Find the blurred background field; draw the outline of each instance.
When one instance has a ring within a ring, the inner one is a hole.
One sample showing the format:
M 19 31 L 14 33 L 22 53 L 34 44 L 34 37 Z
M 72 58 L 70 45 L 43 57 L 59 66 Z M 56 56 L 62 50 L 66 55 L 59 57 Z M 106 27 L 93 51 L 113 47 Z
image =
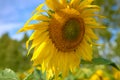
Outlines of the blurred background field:
M 32 54 L 29 56 L 25 55 L 27 54 L 27 51 L 25 47 L 25 43 L 32 31 L 31 32 L 23 33 L 16 34 L 16 33 L 24 24 L 31 16 L 32 11 L 41 3 L 45 1 L 43 0 L 4 0 L 0 0 L 0 40 L 0 70 L 7 68 L 9 68 L 15 71 L 16 72 L 21 72 L 21 73 L 30 69 L 31 67 L 32 62 L 30 62 L 30 58 Z M 100 30 L 96 29 L 95 31 L 100 38 L 100 40 L 96 43 L 105 44 L 101 46 L 94 46 L 94 56 L 96 57 L 100 56 L 106 59 L 108 59 L 114 62 L 120 67 L 120 0 L 95 0 L 95 2 L 93 3 L 100 5 L 101 7 L 101 13 L 99 13 L 107 17 L 103 20 L 100 21 L 106 26 L 106 29 L 102 29 Z M 97 66 L 89 65 L 89 69 L 87 64 L 86 66 L 85 64 L 86 69 L 90 70 L 92 73 L 91 74 L 96 72 L 97 70 L 102 69 L 104 68 L 102 67 L 103 68 Z M 107 69 L 105 65 L 104 69 L 109 72 L 107 73 L 111 72 L 111 74 L 115 72 L 114 71 L 111 67 L 108 68 Z M 95 68 L 95 71 L 93 72 L 91 71 L 93 67 Z M 120 77 L 120 72 L 119 75 Z M 114 76 L 113 74 L 112 76 Z M 112 78 L 111 80 L 113 80 Z

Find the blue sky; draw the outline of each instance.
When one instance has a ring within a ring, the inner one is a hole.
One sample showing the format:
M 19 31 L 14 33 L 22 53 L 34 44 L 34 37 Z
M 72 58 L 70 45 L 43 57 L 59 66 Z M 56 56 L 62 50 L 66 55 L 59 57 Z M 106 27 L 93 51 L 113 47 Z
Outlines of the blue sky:
M 31 16 L 32 11 L 41 3 L 45 1 L 43 0 L 0 0 L 0 36 L 7 32 L 9 33 L 10 37 L 14 39 L 19 39 L 17 40 L 21 39 L 24 33 L 22 33 L 16 34 L 16 33 L 25 23 Z
M 43 0 L 0 0 L 0 11 L 1 9 L 0 14 L 0 36 L 7 32 L 8 32 L 11 37 L 11 38 L 16 39 L 21 39 L 24 33 L 22 33 L 16 34 L 17 31 L 21 28 L 22 28 L 25 23 L 31 16 L 32 11 L 41 3 L 45 1 Z M 120 0 L 115 0 L 118 1 L 118 5 L 120 2 L 119 2 Z M 115 9 L 116 9 L 116 7 L 112 7 Z

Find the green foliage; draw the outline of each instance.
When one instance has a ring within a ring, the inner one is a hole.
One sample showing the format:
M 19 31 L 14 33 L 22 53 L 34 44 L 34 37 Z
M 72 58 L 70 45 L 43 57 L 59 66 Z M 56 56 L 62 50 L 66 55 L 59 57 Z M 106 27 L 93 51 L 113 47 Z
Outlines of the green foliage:
M 99 4 L 97 5 L 101 6 L 101 11 L 104 11 L 102 12 L 101 13 L 101 14 L 107 17 L 105 23 L 108 27 L 109 27 L 109 26 L 113 28 L 120 27 L 119 24 L 120 26 L 119 20 L 120 16 L 119 18 L 120 14 L 120 10 L 119 12 L 120 7 L 119 4 L 120 6 L 120 1 L 118 0 L 95 0 L 95 4 Z
M 43 74 L 40 70 L 34 69 L 34 72 L 27 76 L 24 80 L 46 80 L 46 76 L 44 72 Z
M 104 23 L 104 24 L 106 27 L 106 29 L 96 30 L 95 30 L 98 35 L 99 36 L 101 40 L 104 45 L 99 48 L 98 52 L 100 55 L 101 56 L 107 59 L 112 60 L 118 64 L 119 67 L 120 65 L 120 42 L 119 44 L 120 36 L 119 32 L 120 30 L 120 21 L 119 23 L 120 19 L 120 1 L 118 0 L 95 0 L 93 4 L 98 4 L 101 8 L 101 10 L 100 14 L 106 17 L 104 20 L 99 20 L 99 22 Z
M 104 69 L 102 68 L 99 67 L 98 71 L 96 73 L 96 69 L 94 67 L 92 68 L 93 67 L 85 68 L 85 67 L 77 70 L 76 71 L 73 75 L 71 72 L 70 72 L 68 76 L 64 79 L 60 76 L 59 77 L 60 80 L 89 80 L 89 79 L 91 80 L 92 75 L 96 75 L 99 74 L 98 76 L 99 78 L 99 76 L 104 78 L 105 74 L 106 75 L 111 79 L 108 80 L 114 80 L 114 76 L 111 75 L 113 74 L 106 71 L 108 70 L 104 70 L 102 73 L 101 70 L 101 69 Z M 91 62 L 83 61 L 82 59 L 81 64 L 93 64 L 94 66 L 99 65 L 108 65 L 112 66 L 117 69 L 119 69 L 116 65 L 116 64 L 108 60 L 101 58 L 94 58 Z M 20 79 L 23 80 L 46 80 L 46 73 L 43 73 L 39 70 L 34 68 L 34 71 L 32 73 L 28 73 L 27 77 L 26 75 L 24 79 Z M 20 80 L 17 75 L 16 73 L 9 69 L 4 69 L 6 70 L 1 70 L 0 73 L 0 80 Z M 54 76 L 53 78 L 49 79 L 50 80 L 54 80 Z M 103 68 L 105 69 L 107 68 Z
M 113 67 L 119 70 L 120 70 L 120 68 L 113 62 L 109 60 L 102 58 L 98 57 L 100 58 L 93 58 L 92 61 L 88 62 L 90 61 L 86 61 L 82 60 L 81 63 L 82 64 L 88 64 L 101 65 L 108 65 Z
M 7 35 L 9 34 L 5 34 L 1 37 L 0 42 L 0 69 L 9 68 L 10 68 L 15 71 L 24 71 L 31 67 L 30 62 L 30 58 L 26 56 L 27 50 L 25 48 L 25 43 L 27 38 L 26 34 L 24 37 L 21 41 L 13 40 Z
M 5 70 L 0 71 L 0 80 L 19 80 L 19 78 L 18 78 L 16 73 L 9 69 L 5 69 Z
M 113 50 L 114 50 L 116 55 L 120 56 L 120 41 L 119 43 L 120 39 L 120 33 L 118 33 L 116 40 L 115 40 L 117 44 L 116 45 Z

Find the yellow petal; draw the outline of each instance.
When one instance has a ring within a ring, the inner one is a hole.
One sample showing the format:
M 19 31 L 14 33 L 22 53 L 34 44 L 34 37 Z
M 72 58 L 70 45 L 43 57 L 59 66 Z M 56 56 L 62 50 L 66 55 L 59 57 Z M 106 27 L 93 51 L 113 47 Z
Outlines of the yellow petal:
M 80 55 L 82 59 L 87 60 L 88 60 L 88 57 L 85 55 L 87 55 L 83 48 L 79 47 L 79 49 L 75 52 L 77 52 L 79 57 Z
M 36 9 L 36 11 L 40 11 L 44 5 L 45 4 L 40 4 Z
M 42 67 L 42 73 L 44 73 L 46 69 L 46 65 L 45 67 L 46 62 L 45 64 L 43 60 Z
M 32 39 L 33 41 L 34 35 L 35 37 L 35 32 L 33 33 L 32 34 L 28 40 L 27 39 L 26 45 L 27 50 L 28 49 L 29 43 Z
M 33 40 L 32 44 L 33 48 L 35 45 L 35 48 L 33 56 L 31 60 L 33 60 L 39 56 L 39 55 L 47 45 L 46 41 L 50 38 L 48 38 L 48 33 L 44 33 L 42 37 L 42 35 L 38 38 L 34 40 Z
M 100 28 L 102 29 L 107 28 L 105 26 L 98 23 L 94 20 L 88 20 L 90 19 L 86 20 L 85 18 L 85 22 L 86 26 L 85 24 L 86 28 Z
M 103 18 L 107 18 L 104 16 L 100 16 L 102 15 L 91 13 L 87 13 L 89 14 L 84 15 L 86 14 L 82 14 L 81 13 L 82 17 L 86 18 L 91 17 L 96 17 Z
M 60 4 L 61 2 L 62 6 L 67 7 L 67 3 L 68 5 L 67 0 L 60 0 Z
M 85 24 L 97 24 L 97 23 L 96 19 L 92 18 L 91 18 L 87 17 L 89 18 L 84 18 Z
M 93 57 L 92 53 L 93 54 L 91 45 L 88 43 L 87 42 L 86 40 L 83 41 L 83 45 L 86 45 L 83 47 L 87 47 L 83 49 L 86 51 L 86 56 L 89 58 L 86 60 L 91 61 L 92 59 L 92 55 Z
M 102 25 L 95 26 L 93 25 L 89 25 L 85 27 L 94 28 L 98 28 L 105 29 L 106 27 Z
M 86 28 L 85 33 L 86 35 L 93 39 L 99 40 L 97 39 L 99 39 L 92 30 L 93 29 Z
M 45 32 L 41 33 L 43 32 L 40 33 L 40 31 L 37 35 L 39 36 L 34 36 L 34 37 L 32 41 L 32 46 L 31 44 L 29 51 L 28 49 L 28 54 L 26 55 L 29 55 L 30 51 L 34 48 L 39 46 L 44 40 L 45 42 L 45 39 L 48 39 L 48 33 L 47 32 L 43 33 Z
M 32 13 L 33 15 L 38 14 L 42 12 L 45 12 L 45 10 L 42 10 L 42 8 L 44 5 L 45 4 L 40 4 Z
M 43 42 L 34 53 L 31 60 L 33 60 L 37 58 L 43 50 L 47 45 L 46 46 L 46 42 Z
M 20 28 L 19 32 L 23 32 L 29 30 L 42 30 L 40 29 L 45 30 L 49 29 L 48 28 L 48 23 L 46 22 L 41 22 L 37 24 L 35 24 L 25 25 L 21 30 Z
M 94 0 L 84 0 L 80 3 L 79 8 L 82 7 L 86 5 L 90 5 Z
M 100 10 L 100 7 L 96 5 L 86 5 L 82 7 L 80 7 L 81 11 L 83 9 L 95 9 Z
M 46 16 L 42 15 L 37 15 L 33 17 L 33 20 L 38 20 L 45 21 L 49 21 L 51 19 Z
M 34 17 L 42 12 L 43 12 L 45 11 L 40 9 L 44 6 L 44 4 L 40 4 L 36 9 L 37 10 L 33 11 L 33 15 L 25 24 L 23 28 L 18 31 L 17 33 L 22 32 L 24 31 L 24 27 L 27 26 L 28 26 L 31 21 L 32 21 Z
M 40 40 L 43 39 L 43 35 L 46 36 L 47 32 L 46 33 L 42 33 L 46 31 L 43 30 L 39 31 L 39 30 L 35 31 L 34 31 L 26 43 L 26 47 L 28 50 L 28 46 L 29 42 L 33 40 L 34 39 L 33 43 L 36 39 L 37 41 L 40 37 Z M 38 40 L 38 42 L 39 42 L 39 41 Z
M 64 64 L 62 65 L 64 65 L 62 75 L 64 77 L 68 75 L 69 68 L 66 66 L 70 66 L 68 65 L 68 61 L 69 61 L 67 57 L 69 57 L 67 55 L 69 54 L 65 53 L 63 57 Z
M 89 42 L 90 43 L 92 43 L 92 40 L 89 36 L 85 35 L 85 40 Z
M 49 59 L 49 64 L 48 65 L 50 69 L 54 67 L 54 62 L 53 62 L 55 59 L 57 51 L 56 47 L 53 45 L 51 47 L 51 54 L 55 56 L 51 56 L 50 61 Z
M 80 4 L 81 0 L 71 0 L 70 5 L 75 8 L 77 7 L 75 6 L 78 6 Z
M 99 9 L 85 9 L 82 11 L 80 10 L 82 15 L 95 13 L 95 12 L 99 12 Z
M 86 60 L 91 61 L 92 57 L 92 47 L 86 42 L 88 41 L 83 40 L 82 44 L 80 45 L 78 51 L 80 55 L 81 55 L 84 60 Z M 84 48 L 83 46 L 84 44 Z
M 60 9 L 63 8 L 64 8 L 59 2 L 58 0 L 46 0 L 46 3 L 49 8 L 55 11 Z

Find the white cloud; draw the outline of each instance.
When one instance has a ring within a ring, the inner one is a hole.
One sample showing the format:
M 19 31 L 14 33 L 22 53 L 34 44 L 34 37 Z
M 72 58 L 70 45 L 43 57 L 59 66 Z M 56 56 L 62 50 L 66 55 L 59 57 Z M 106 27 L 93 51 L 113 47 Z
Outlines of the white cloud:
M 24 34 L 25 33 L 21 33 L 17 34 L 17 32 L 23 25 L 24 24 L 16 23 L 10 23 L 4 24 L 6 23 L 0 23 L 0 36 L 1 36 L 6 33 L 10 33 L 9 34 L 12 39 L 21 40 L 23 38 Z
M 7 32 L 14 31 L 14 30 L 19 28 L 19 27 L 23 25 L 19 23 L 6 23 L 8 24 L 4 23 L 0 23 L 0 36 L 5 33 Z
M 31 13 L 34 9 L 35 8 L 42 2 L 44 2 L 44 0 L 0 0 L 0 11 L 1 9 L 0 14 L 0 35 L 1 37 L 4 33 L 8 32 L 10 36 L 14 39 L 20 39 L 23 35 L 23 33 L 17 34 L 16 35 L 17 30 L 23 26 L 24 24 L 22 23 L 24 23 L 29 19 L 31 15 L 30 15 Z
M 15 34 L 11 36 L 11 38 L 17 40 L 21 40 L 23 38 L 24 34 L 25 33 L 18 33 L 20 34 Z

